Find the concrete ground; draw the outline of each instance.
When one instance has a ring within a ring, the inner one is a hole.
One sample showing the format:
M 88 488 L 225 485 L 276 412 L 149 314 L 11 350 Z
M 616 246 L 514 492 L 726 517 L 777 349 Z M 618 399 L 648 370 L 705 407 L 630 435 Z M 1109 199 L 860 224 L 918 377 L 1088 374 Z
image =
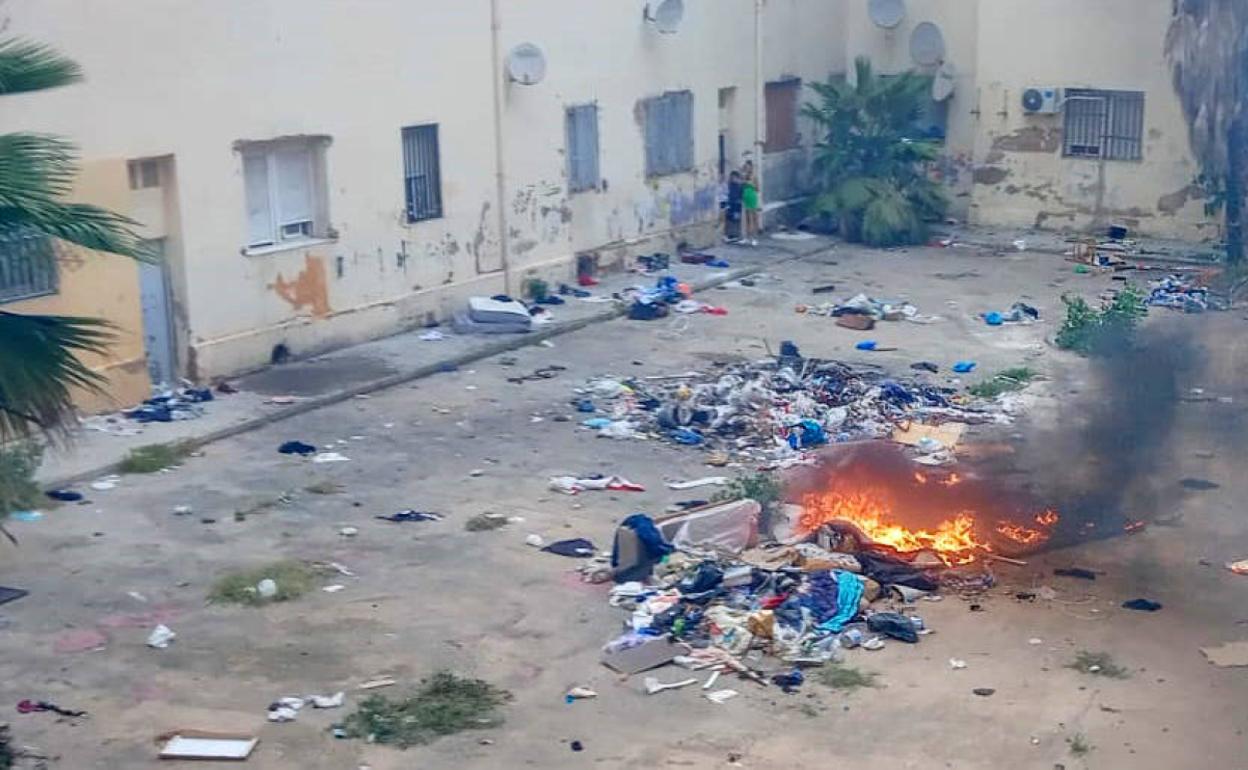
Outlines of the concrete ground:
M 1165 510 L 1139 512 L 1169 524 L 1032 557 L 1027 567 L 998 567 L 999 583 L 976 612 L 955 596 L 921 607 L 932 634 L 913 646 L 850 652 L 850 664 L 880 674 L 880 687 L 842 695 L 811 682 L 797 696 L 730 681 L 743 697 L 715 706 L 693 689 L 646 697 L 638 677 L 623 681 L 597 663 L 599 646 L 618 632 L 623 616 L 606 605 L 604 587 L 581 584 L 567 560 L 525 546 L 525 536 L 586 537 L 605 547 L 617 522 L 633 511 L 657 511 L 682 496 L 663 487 L 663 478 L 706 475 L 700 452 L 649 443 L 601 440 L 553 417 L 570 413 L 573 389 L 595 374 L 671 374 L 733 356 L 758 357 L 790 338 L 808 355 L 872 363 L 906 374 L 912 361 L 976 360 L 983 372 L 1026 363 L 1052 377 L 1036 387 L 1031 419 L 991 436 L 1020 442 L 1053 426 L 1090 388 L 1086 361 L 1049 348 L 1064 291 L 1093 297 L 1110 285 L 1109 277 L 1077 275 L 1057 256 L 950 249 L 873 252 L 840 246 L 774 268 L 754 286 L 710 290 L 702 296 L 730 314 L 652 323 L 610 320 L 513 353 L 514 365 L 492 358 L 218 441 L 173 473 L 124 478 L 117 490 L 93 493 L 91 505 L 57 507 L 38 522 L 11 524 L 21 548 L 1 544 L 0 584 L 27 588 L 32 595 L 0 608 L 0 703 L 39 698 L 92 712 L 82 721 L 9 713 L 17 739 L 59 756 L 53 768 L 157 768 L 155 736 L 177 728 L 255 732 L 262 741 L 246 766 L 268 770 L 444 767 L 1038 768 L 1248 768 L 1248 668 L 1213 668 L 1198 647 L 1248 637 L 1248 580 L 1220 567 L 1248 553 L 1241 435 L 1248 342 L 1242 312 L 1190 317 L 1155 311 L 1148 326 L 1177 329 L 1209 354 L 1209 365 L 1184 372 L 1184 384 L 1216 397 L 1183 402 L 1155 477 L 1166 488 L 1186 477 L 1209 479 L 1220 487 L 1185 494 Z M 501 728 L 460 734 L 408 752 L 332 738 L 325 728 L 347 710 L 304 713 L 292 724 L 266 724 L 265 707 L 279 696 L 347 690 L 350 710 L 360 682 L 385 673 L 401 680 L 391 694 L 446 668 L 490 680 L 516 694 Z M 358 576 L 325 578 L 347 588 L 261 609 L 205 605 L 208 588 L 223 572 L 285 558 L 340 562 Z M 853 350 L 863 335 L 793 310 L 828 282 L 844 297 L 859 291 L 910 300 L 938 322 L 881 324 L 869 337 L 898 351 L 872 354 Z M 645 493 L 558 495 L 546 490 L 546 477 L 560 472 L 619 473 L 648 486 Z M 988 328 L 975 315 L 1021 299 L 1040 308 L 1047 321 L 1036 326 Z M 1064 667 L 1082 649 L 1108 651 L 1132 672 L 1128 679 L 1095 678 Z M 316 465 L 274 451 L 288 438 L 339 446 L 350 462 Z M 486 510 L 526 519 L 494 532 L 466 532 L 462 522 Z M 395 525 L 372 518 L 406 508 L 442 511 L 442 522 Z M 553 363 L 569 367 L 553 379 L 511 385 L 505 378 Z M 168 650 L 148 649 L 143 641 L 156 621 L 179 633 Z M 1094 583 L 1052 576 L 1052 567 L 1074 565 L 1105 571 Z M 294 501 L 236 521 L 233 514 L 289 492 Z M 1135 613 L 1118 606 L 1136 595 L 1160 600 L 1160 613 Z M 1019 602 L 1014 593 L 1046 584 L 1058 592 L 1053 601 Z M 562 695 L 571 684 L 593 687 L 600 697 L 567 705 Z M 321 479 L 342 483 L 343 495 L 312 495 L 303 488 Z M 85 637 L 104 645 L 95 651 L 60 652 Z M 1077 735 L 1093 748 L 1080 757 L 1069 749 Z M 968 661 L 966 670 L 950 669 L 951 656 Z

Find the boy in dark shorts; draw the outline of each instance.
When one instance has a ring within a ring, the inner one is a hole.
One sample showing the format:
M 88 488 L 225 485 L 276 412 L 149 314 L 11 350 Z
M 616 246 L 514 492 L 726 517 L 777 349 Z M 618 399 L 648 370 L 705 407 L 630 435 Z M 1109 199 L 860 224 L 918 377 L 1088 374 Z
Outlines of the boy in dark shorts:
M 734 171 L 730 174 L 723 214 L 724 220 L 724 238 L 726 242 L 733 243 L 740 241 L 743 206 L 744 186 L 739 172 Z

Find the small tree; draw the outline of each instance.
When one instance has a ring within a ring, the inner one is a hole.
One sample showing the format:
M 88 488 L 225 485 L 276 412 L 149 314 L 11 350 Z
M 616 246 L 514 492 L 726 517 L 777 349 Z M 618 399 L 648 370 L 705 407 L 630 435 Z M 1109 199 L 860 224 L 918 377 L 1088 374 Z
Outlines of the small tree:
M 63 433 L 73 418 L 72 397 L 73 389 L 99 390 L 104 379 L 77 358 L 81 353 L 105 353 L 113 332 L 105 321 L 89 318 L 0 312 L 0 442 L 41 432 L 47 434 Z M 143 259 L 150 257 L 128 218 L 95 206 L 65 202 L 77 173 L 75 147 L 60 138 L 36 133 L 0 134 L 0 248 L 31 239 L 49 239 L 56 248 L 77 246 Z M 77 64 L 43 45 L 13 39 L 0 41 L 0 96 L 41 90 L 78 82 L 83 75 Z
M 817 145 L 814 169 L 820 192 L 813 205 L 817 212 L 835 214 L 845 239 L 878 247 L 925 242 L 929 223 L 942 218 L 949 204 L 940 185 L 929 177 L 927 164 L 940 156 L 940 144 L 917 135 L 916 125 L 930 96 L 931 78 L 911 71 L 887 78 L 876 75 L 868 58 L 858 58 L 855 63 L 855 80 L 851 83 L 840 79 L 810 84 L 820 101 L 806 104 L 802 112 L 818 126 L 822 137 Z
M 1248 18 L 1248 0 L 1175 0 L 1173 17 L 1166 41 L 1166 51 L 1171 61 L 1174 84 L 1188 124 L 1190 144 L 1203 170 L 1199 182 L 1206 195 L 1206 213 L 1213 216 L 1221 210 L 1225 215 L 1228 261 L 1235 265 L 1243 259 L 1245 249 L 1244 226 L 1245 207 L 1248 202 L 1245 187 L 1248 183 Z

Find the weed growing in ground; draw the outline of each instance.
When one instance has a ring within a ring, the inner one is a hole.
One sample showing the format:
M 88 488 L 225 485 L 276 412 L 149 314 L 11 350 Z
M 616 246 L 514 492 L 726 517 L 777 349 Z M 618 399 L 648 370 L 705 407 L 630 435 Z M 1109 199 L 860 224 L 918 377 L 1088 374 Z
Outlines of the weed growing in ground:
M 0 520 L 6 515 L 15 511 L 37 508 L 45 501 L 34 479 L 34 475 L 41 461 L 42 451 L 38 445 L 28 442 L 15 444 L 9 447 L 0 447 Z
M 155 444 L 138 447 L 130 451 L 118 466 L 119 472 L 127 474 L 139 474 L 154 473 L 179 464 L 183 460 L 191 454 L 194 448 L 189 442 L 173 442 L 164 444 Z
M 1083 673 L 1117 679 L 1127 679 L 1130 675 L 1129 670 L 1117 664 L 1110 653 L 1082 650 L 1077 653 L 1074 661 L 1066 666 Z
M 1129 284 L 1119 291 L 1113 300 L 1098 310 L 1091 307 L 1083 298 L 1066 295 L 1062 299 L 1067 311 L 1066 318 L 1055 339 L 1058 347 L 1087 355 L 1105 355 L 1129 343 L 1136 326 L 1147 311 L 1142 290 Z
M 1093 746 L 1087 742 L 1086 738 L 1081 732 L 1066 740 L 1071 754 L 1078 757 L 1084 756 L 1092 751 Z
M 358 709 L 343 722 L 348 736 L 367 739 L 371 742 L 405 747 L 429 743 L 439 737 L 472 729 L 483 729 L 500 725 L 504 719 L 497 709 L 511 699 L 511 694 L 481 680 L 464 678 L 448 672 L 440 672 L 422 682 L 418 690 L 408 697 L 394 699 L 379 695 L 370 697 L 361 702 Z
M 466 521 L 464 526 L 465 530 L 474 532 L 481 531 L 488 531 L 501 528 L 508 523 L 507 517 L 501 515 L 495 514 L 482 513 L 472 517 Z
M 294 600 L 312 589 L 316 576 L 314 570 L 306 564 L 296 561 L 282 561 L 258 568 L 226 574 L 216 582 L 209 593 L 209 601 L 216 603 L 230 603 L 257 606 L 273 602 Z M 267 577 L 277 584 L 277 593 L 270 599 L 259 595 L 256 585 Z
M 878 674 L 874 672 L 866 672 L 858 669 L 837 664 L 833 664 L 824 667 L 819 670 L 817 678 L 820 683 L 832 689 L 851 691 L 862 688 L 872 688 L 877 687 Z
M 1004 370 L 986 380 L 971 386 L 967 391 L 972 395 L 982 398 L 993 399 L 1005 393 L 1019 391 L 1038 376 L 1036 372 L 1026 367 L 1018 367 Z

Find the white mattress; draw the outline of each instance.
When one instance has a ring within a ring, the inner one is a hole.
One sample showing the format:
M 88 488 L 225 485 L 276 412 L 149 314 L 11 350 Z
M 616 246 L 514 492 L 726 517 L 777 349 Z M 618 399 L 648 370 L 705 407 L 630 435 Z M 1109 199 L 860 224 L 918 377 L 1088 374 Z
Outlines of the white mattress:
M 487 297 L 471 297 L 468 301 L 469 310 L 468 314 L 471 320 L 478 323 L 522 324 L 527 325 L 531 323 L 531 317 L 527 308 L 521 303 L 515 300 L 502 301 Z

